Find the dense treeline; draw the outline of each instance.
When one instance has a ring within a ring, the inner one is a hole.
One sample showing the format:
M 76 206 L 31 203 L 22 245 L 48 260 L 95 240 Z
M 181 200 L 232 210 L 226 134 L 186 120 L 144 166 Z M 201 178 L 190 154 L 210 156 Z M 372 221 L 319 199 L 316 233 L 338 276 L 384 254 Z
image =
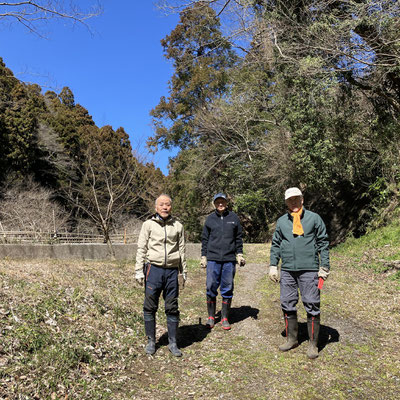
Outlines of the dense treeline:
M 386 222 L 398 204 L 400 137 L 399 121 L 400 101 L 400 18 L 399 2 L 390 0 L 255 0 L 247 1 L 209 0 L 195 1 L 171 0 L 169 6 L 181 13 L 179 23 L 161 42 L 167 59 L 172 62 L 174 72 L 169 83 L 169 92 L 151 111 L 155 132 L 147 144 L 154 150 L 176 146 L 181 150 L 170 164 L 170 173 L 166 180 L 155 166 L 141 163 L 133 154 L 128 135 L 123 128 L 97 127 L 86 109 L 75 102 L 73 93 L 66 87 L 59 93 L 49 91 L 43 94 L 39 86 L 21 83 L 4 64 L 0 62 L 0 155 L 1 221 L 8 226 L 35 225 L 33 220 L 28 224 L 29 209 L 34 204 L 47 204 L 53 215 L 49 218 L 41 211 L 41 230 L 58 218 L 58 226 L 83 231 L 92 224 L 107 240 L 109 233 L 124 221 L 147 214 L 156 195 L 167 190 L 174 199 L 174 213 L 181 217 L 191 240 L 198 240 L 203 219 L 212 208 L 210 201 L 214 192 L 225 191 L 231 199 L 232 206 L 242 219 L 247 241 L 263 241 L 270 236 L 273 222 L 284 210 L 282 195 L 285 187 L 297 185 L 305 192 L 306 206 L 320 213 L 326 221 L 332 241 L 340 241 L 349 233 L 361 235 L 371 226 Z
M 169 182 L 178 212 L 183 218 L 193 238 L 198 238 L 203 217 L 210 209 L 210 200 L 216 191 L 226 191 L 232 200 L 233 208 L 241 215 L 248 241 L 262 241 L 270 235 L 271 224 L 284 210 L 282 195 L 285 188 L 294 185 L 301 187 L 305 194 L 306 205 L 321 214 L 326 221 L 333 241 L 341 240 L 350 232 L 359 236 L 372 224 L 383 222 L 397 205 L 399 180 L 400 42 L 398 34 L 400 26 L 399 2 L 386 0 L 315 1 L 307 0 L 256 0 L 243 2 L 215 1 L 174 1 L 177 8 L 181 5 L 179 24 L 162 42 L 166 58 L 173 62 L 174 74 L 171 79 L 169 97 L 163 98 L 152 111 L 155 133 L 148 143 L 152 148 L 178 146 L 181 150 L 170 165 Z
M 163 187 L 162 173 L 151 164 L 143 164 L 134 156 L 128 135 L 122 127 L 114 131 L 111 126 L 97 127 L 86 109 L 75 102 L 73 92 L 65 86 L 58 95 L 51 90 L 42 95 L 40 86 L 24 84 L 16 78 L 0 59 L 0 166 L 1 208 L 0 221 L 6 229 L 29 229 L 34 225 L 44 230 L 62 229 L 86 231 L 94 228 L 108 239 L 111 232 L 134 218 L 142 217 L 149 212 L 149 204 Z M 38 217 L 36 222 L 30 220 L 29 215 Z M 43 209 L 39 216 L 39 208 Z

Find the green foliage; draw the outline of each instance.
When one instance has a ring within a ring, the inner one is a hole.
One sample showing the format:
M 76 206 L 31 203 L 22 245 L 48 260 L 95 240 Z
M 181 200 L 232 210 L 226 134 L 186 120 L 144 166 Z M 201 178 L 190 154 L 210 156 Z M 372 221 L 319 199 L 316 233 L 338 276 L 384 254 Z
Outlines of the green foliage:
M 178 146 L 184 149 L 196 144 L 196 132 L 193 125 L 194 114 L 198 109 L 205 108 L 213 99 L 221 96 L 227 90 L 227 72 L 235 63 L 236 57 L 229 42 L 223 36 L 220 31 L 220 22 L 214 10 L 206 4 L 200 2 L 180 12 L 180 21 L 173 31 L 166 38 L 161 41 L 167 59 L 172 60 L 175 71 L 170 82 L 170 94 L 169 98 L 162 97 L 158 105 L 151 111 L 156 135 L 148 140 L 148 145 L 156 150 L 159 145 L 165 148 L 172 146 Z
M 115 131 L 109 126 L 98 128 L 86 109 L 75 102 L 74 95 L 70 88 L 64 87 L 59 94 L 49 91 L 42 95 L 39 85 L 28 85 L 18 81 L 0 60 L 0 189 L 7 186 L 8 190 L 17 185 L 24 185 L 31 179 L 51 191 L 52 197 L 64 205 L 69 213 L 69 226 L 73 228 L 81 217 L 91 218 L 107 239 L 115 217 L 141 217 L 148 214 L 148 202 L 153 201 L 164 185 L 162 173 L 151 164 L 145 165 L 139 162 L 133 153 L 128 134 L 121 126 Z
M 363 252 L 369 248 L 378 248 L 391 247 L 396 248 L 398 243 L 398 239 L 400 234 L 400 225 L 398 221 L 394 221 L 387 226 L 371 232 L 359 238 L 355 238 L 349 237 L 346 242 L 336 247 L 336 251 L 339 253 L 347 252 L 351 254 L 356 257 L 361 256 Z
M 184 81 L 191 88 L 203 89 L 203 83 L 194 67 L 199 60 L 193 58 L 194 51 L 183 39 L 193 35 L 195 45 L 202 37 L 190 26 L 189 19 L 181 22 L 165 42 L 168 57 L 175 59 L 170 100 L 163 99 L 158 106 L 164 112 L 157 115 L 156 135 L 151 144 L 160 144 L 169 137 L 165 143 L 178 145 L 184 150 L 174 160 L 171 166 L 174 195 L 183 206 L 179 209 L 191 229 L 196 229 L 213 192 L 223 190 L 229 194 L 246 227 L 246 240 L 265 240 L 269 236 L 268 226 L 284 211 L 283 192 L 289 186 L 300 186 L 305 194 L 306 206 L 321 214 L 327 222 L 332 242 L 341 241 L 351 230 L 356 235 L 364 234 L 383 208 L 385 222 L 396 205 L 400 177 L 398 164 L 399 142 L 399 49 L 394 38 L 398 23 L 399 9 L 393 2 L 384 0 L 377 2 L 278 1 L 272 2 L 250 2 L 234 8 L 253 28 L 250 46 L 230 67 L 225 67 L 225 87 L 223 95 L 210 96 L 205 105 L 200 105 L 190 92 L 178 91 Z M 196 9 L 194 5 L 187 14 L 196 17 Z M 219 60 L 218 54 L 213 54 L 215 62 Z M 170 125 L 161 123 L 162 119 L 169 121 Z M 204 3 L 195 2 L 201 8 Z
M 265 194 L 260 190 L 253 192 L 249 192 L 237 195 L 234 199 L 234 205 L 233 209 L 241 218 L 244 231 L 244 239 L 249 242 L 261 242 L 265 241 L 268 231 L 266 211 L 265 207 L 266 201 Z
M 396 218 L 388 225 L 372 231 L 359 238 L 355 238 L 349 237 L 346 241 L 335 248 L 335 253 L 353 258 L 355 264 L 361 268 L 367 268 L 377 274 L 387 273 L 391 280 L 399 280 L 400 276 L 398 269 L 398 264 L 400 261 L 400 252 L 398 244 L 398 240 L 400 233 L 400 224 Z

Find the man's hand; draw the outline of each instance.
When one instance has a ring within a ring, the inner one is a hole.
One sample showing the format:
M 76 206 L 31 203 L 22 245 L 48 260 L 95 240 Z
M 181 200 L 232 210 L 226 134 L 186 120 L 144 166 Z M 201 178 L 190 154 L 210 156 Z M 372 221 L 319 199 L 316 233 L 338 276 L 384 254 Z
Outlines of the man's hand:
M 182 271 L 184 272 L 178 274 L 178 279 L 179 289 L 182 290 L 184 289 L 187 278 L 187 273 L 186 271 Z
M 137 269 L 139 270 L 135 270 L 135 279 L 137 283 L 141 286 L 145 285 L 144 284 L 144 279 L 145 277 L 142 269 Z
M 279 281 L 279 276 L 278 267 L 276 266 L 272 266 L 271 264 L 269 271 L 269 276 L 270 278 L 274 283 L 278 283 Z
M 206 256 L 202 256 L 201 258 L 200 265 L 201 268 L 206 268 L 207 266 L 207 260 Z
M 242 253 L 238 253 L 236 256 L 236 260 L 237 264 L 241 267 L 245 266 L 246 262 L 244 258 Z
M 323 279 L 325 281 L 328 277 L 330 273 L 330 272 L 329 268 L 323 267 L 321 267 L 319 268 L 318 277 Z

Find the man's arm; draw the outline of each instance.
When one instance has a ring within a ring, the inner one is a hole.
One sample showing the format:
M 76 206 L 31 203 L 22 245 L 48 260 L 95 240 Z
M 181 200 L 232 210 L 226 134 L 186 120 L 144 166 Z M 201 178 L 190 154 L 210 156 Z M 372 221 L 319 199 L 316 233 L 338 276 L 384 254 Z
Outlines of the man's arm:
M 275 231 L 273 235 L 270 252 L 270 265 L 273 266 L 278 266 L 279 262 L 281 258 L 281 252 L 280 248 L 282 241 L 282 235 L 280 227 L 278 221 Z
M 321 217 L 318 215 L 316 223 L 316 227 L 315 236 L 317 246 L 317 250 L 320 257 L 320 266 L 325 268 L 329 270 L 330 269 L 329 248 L 329 241 L 328 236 L 326 231 L 326 227 Z
M 210 232 L 208 227 L 207 226 L 207 219 L 204 224 L 201 239 L 201 256 L 207 256 L 208 241 L 209 239 Z
M 182 225 L 179 234 L 179 251 L 181 262 L 180 269 L 180 271 L 184 276 L 186 280 L 187 267 L 186 258 L 185 242 L 184 229 Z
M 237 216 L 237 228 L 235 240 L 236 246 L 236 254 L 243 254 L 243 240 L 242 236 L 243 234 L 243 230 L 239 219 Z
M 147 221 L 142 225 L 137 244 L 136 262 L 135 267 L 135 271 L 138 271 L 143 269 L 143 267 L 148 248 L 148 244 L 150 232 Z

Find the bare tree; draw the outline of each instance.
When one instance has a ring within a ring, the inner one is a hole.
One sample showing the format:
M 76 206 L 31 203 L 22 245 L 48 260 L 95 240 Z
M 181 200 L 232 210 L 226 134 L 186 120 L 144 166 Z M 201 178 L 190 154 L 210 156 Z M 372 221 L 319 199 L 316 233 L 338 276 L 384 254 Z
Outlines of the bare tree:
M 67 227 L 67 223 L 69 215 L 67 211 L 58 203 L 54 199 L 54 194 L 49 190 L 42 187 L 32 179 L 28 178 L 24 183 L 5 191 L 2 201 L 0 203 L 0 220 L 4 229 L 19 231 L 46 232 L 54 232 Z
M 0 2 L 0 21 L 4 23 L 7 21 L 10 23 L 15 22 L 21 24 L 31 32 L 39 36 L 43 36 L 42 32 L 43 24 L 53 19 L 60 20 L 67 20 L 74 24 L 81 24 L 88 28 L 86 21 L 90 18 L 97 16 L 103 11 L 98 1 L 93 0 L 93 5 L 88 9 L 84 10 L 73 1 L 51 0 L 15 1 L 6 1 Z
M 104 238 L 104 242 L 108 244 L 111 256 L 115 256 L 110 237 L 113 221 L 120 214 L 131 211 L 142 201 L 145 196 L 147 185 L 151 178 L 145 179 L 140 165 L 134 157 L 126 152 L 114 153 L 111 162 L 109 152 L 94 141 L 83 152 L 83 165 L 78 167 L 81 177 L 77 180 L 71 179 L 69 186 L 63 189 L 63 196 L 86 216 L 90 218 L 101 232 Z

